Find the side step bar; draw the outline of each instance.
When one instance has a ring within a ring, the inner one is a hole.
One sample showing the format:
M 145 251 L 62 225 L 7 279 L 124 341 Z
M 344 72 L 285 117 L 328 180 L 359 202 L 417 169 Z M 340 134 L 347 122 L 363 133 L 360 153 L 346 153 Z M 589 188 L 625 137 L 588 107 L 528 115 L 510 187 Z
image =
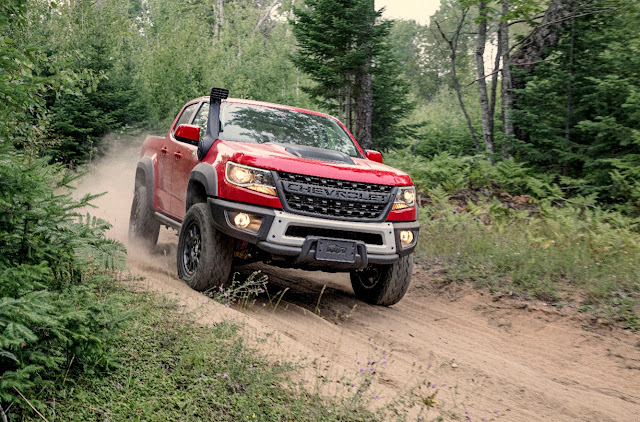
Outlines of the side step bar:
M 158 212 L 155 212 L 155 216 L 158 221 L 169 228 L 172 228 L 180 231 L 181 223 L 165 215 Z

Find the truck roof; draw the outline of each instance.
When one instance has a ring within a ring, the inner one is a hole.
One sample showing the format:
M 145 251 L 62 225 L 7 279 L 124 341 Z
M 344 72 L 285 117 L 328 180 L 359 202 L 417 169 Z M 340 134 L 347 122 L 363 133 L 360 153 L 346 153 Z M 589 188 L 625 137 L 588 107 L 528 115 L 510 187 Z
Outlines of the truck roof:
M 232 98 L 228 98 L 222 101 L 223 103 L 226 102 L 240 104 L 245 104 L 252 105 L 269 107 L 293 111 L 322 116 L 338 120 L 338 119 L 333 116 L 320 112 L 302 108 L 280 104 L 253 100 L 248 99 Z M 204 96 L 193 100 L 202 101 L 209 101 L 209 96 Z

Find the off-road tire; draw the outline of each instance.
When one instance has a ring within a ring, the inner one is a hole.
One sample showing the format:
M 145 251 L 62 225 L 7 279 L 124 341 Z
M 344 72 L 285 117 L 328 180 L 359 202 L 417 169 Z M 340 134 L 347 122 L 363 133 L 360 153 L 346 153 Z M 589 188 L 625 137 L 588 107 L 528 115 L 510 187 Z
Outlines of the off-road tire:
M 362 270 L 350 272 L 351 283 L 356 296 L 361 300 L 370 304 L 388 306 L 395 304 L 404 296 L 409 286 L 411 279 L 413 263 L 413 253 L 400 258 L 398 261 L 390 265 L 377 265 L 373 264 Z
M 146 186 L 138 186 L 135 190 L 130 215 L 128 237 L 130 245 L 135 246 L 141 246 L 148 249 L 153 248 L 157 243 L 160 227 L 159 221 L 155 218 L 153 204 L 149 203 Z
M 231 239 L 214 228 L 210 209 L 206 203 L 197 203 L 187 211 L 180 230 L 177 251 L 177 264 L 178 276 L 193 289 L 199 291 L 205 291 L 218 286 L 223 286 L 227 283 L 231 269 L 233 253 Z

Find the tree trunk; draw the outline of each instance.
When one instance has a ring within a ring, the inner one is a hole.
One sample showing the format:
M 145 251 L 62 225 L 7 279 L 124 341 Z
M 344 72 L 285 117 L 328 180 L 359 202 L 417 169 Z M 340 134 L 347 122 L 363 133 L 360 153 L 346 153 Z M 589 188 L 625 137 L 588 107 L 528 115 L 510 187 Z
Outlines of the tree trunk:
M 372 111 L 373 105 L 372 78 L 369 65 L 364 65 L 356 76 L 356 85 L 357 93 L 355 99 L 356 104 L 355 117 L 355 131 L 354 135 L 363 149 L 367 149 L 371 148 L 372 140 Z
M 574 59 L 574 53 L 575 31 L 574 18 L 571 18 L 570 40 L 569 63 L 569 78 L 567 82 L 567 99 L 566 108 L 565 131 L 565 138 L 568 144 L 571 139 L 571 134 L 573 115 L 573 83 L 575 78 Z
M 220 31 L 220 27 L 223 27 L 224 21 L 223 0 L 215 0 L 213 7 L 214 9 L 214 34 L 213 45 L 215 46 Z
M 493 155 L 494 151 L 494 146 L 492 128 L 491 122 L 493 118 L 490 112 L 489 103 L 487 93 L 487 89 L 484 58 L 487 29 L 487 10 L 485 1 L 481 1 L 478 6 L 479 10 L 478 36 L 477 41 L 476 56 L 477 76 L 483 133 L 483 138 L 485 146 L 485 150 L 489 155 Z
M 452 59 L 452 76 L 454 83 L 454 89 L 456 92 L 459 103 L 465 117 L 469 131 L 471 136 L 477 153 L 479 154 L 482 152 L 473 128 L 472 122 L 464 104 L 461 91 L 461 88 L 458 81 L 456 72 L 455 59 Z
M 371 54 L 372 48 L 371 40 L 365 35 L 364 42 L 359 42 L 361 50 L 366 54 L 365 59 L 359 66 L 354 76 L 354 88 L 353 97 L 355 101 L 355 113 L 353 125 L 354 132 L 353 133 L 356 139 L 363 149 L 367 149 L 371 148 L 372 142 L 372 125 L 373 103 L 372 70 L 372 64 L 373 58 Z M 376 15 L 374 0 L 365 0 L 369 14 L 366 21 L 369 33 L 373 31 L 375 23 Z
M 511 65 L 509 54 L 509 27 L 506 18 L 509 7 L 509 0 L 502 0 L 502 17 L 500 25 L 501 36 L 500 36 L 502 60 L 502 106 L 503 130 L 505 138 L 505 142 L 502 146 L 502 156 L 507 159 L 510 155 L 510 141 L 514 135 L 514 128 L 511 115 L 513 108 L 513 101 Z
M 352 118 L 352 112 L 351 108 L 352 102 L 352 98 L 351 81 L 346 85 L 345 106 L 345 123 L 349 131 L 353 133 Z
M 546 12 L 541 23 L 523 40 L 522 44 L 518 49 L 511 57 L 511 63 L 514 69 L 520 70 L 512 76 L 512 86 L 516 89 L 520 89 L 524 88 L 525 76 L 533 71 L 538 63 L 545 59 L 552 51 L 552 47 L 556 46 L 565 29 L 569 24 L 574 11 L 579 4 L 581 0 L 553 0 Z
M 494 67 L 492 75 L 491 88 L 491 93 L 489 103 L 489 111 L 491 118 L 489 122 L 490 131 L 493 137 L 494 131 L 494 122 L 495 110 L 497 94 L 498 78 L 498 74 L 500 70 L 501 54 L 501 31 L 499 27 L 497 35 L 496 51 L 494 61 Z
M 482 151 L 479 144 L 473 128 L 472 122 L 464 104 L 462 96 L 461 89 L 457 75 L 456 61 L 457 53 L 457 43 L 468 12 L 468 8 L 463 9 L 461 18 L 455 31 L 451 38 L 447 37 L 438 21 L 434 21 L 443 39 L 448 43 L 450 52 L 450 59 L 452 80 L 454 85 L 454 89 L 457 95 L 458 101 L 466 120 L 469 131 L 477 153 L 481 154 Z
M 343 113 L 343 97 L 342 88 L 339 88 L 338 93 L 339 104 L 338 105 L 338 119 L 342 122 L 344 122 Z
M 510 88 L 518 90 L 524 88 L 527 75 L 531 73 L 539 63 L 549 56 L 567 27 L 574 12 L 581 0 L 553 0 L 546 11 L 542 21 L 522 42 L 521 46 L 511 57 L 510 61 L 515 71 L 508 76 L 503 73 L 503 81 L 509 77 Z M 519 140 L 528 141 L 528 134 L 512 124 L 512 131 Z M 512 103 L 510 110 L 518 107 L 518 95 L 511 94 Z
M 277 5 L 280 0 L 274 0 L 268 7 L 263 10 L 260 11 L 260 15 L 258 20 L 253 30 L 253 34 L 254 33 L 258 30 L 265 20 L 271 16 L 272 11 Z

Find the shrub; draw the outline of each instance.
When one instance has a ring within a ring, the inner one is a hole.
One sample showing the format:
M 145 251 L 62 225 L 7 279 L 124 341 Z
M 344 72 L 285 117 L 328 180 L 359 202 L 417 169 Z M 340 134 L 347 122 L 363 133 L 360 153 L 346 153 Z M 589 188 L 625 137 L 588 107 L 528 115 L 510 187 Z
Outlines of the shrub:
M 425 263 L 443 265 L 445 282 L 468 281 L 493 291 L 511 292 L 556 303 L 574 300 L 567 293 L 577 289 L 582 292 L 579 305 L 594 310 L 594 316 L 599 316 L 628 328 L 639 329 L 640 299 L 640 235 L 632 230 L 637 223 L 618 213 L 571 204 L 559 207 L 546 200 L 539 202 L 535 216 L 528 211 L 509 208 L 495 198 L 475 204 L 468 201 L 468 212 L 455 212 L 447 194 L 441 189 L 434 189 L 430 194 L 432 204 L 421 210 L 422 230 L 418 252 Z
M 77 201 L 72 199 L 68 187 L 73 178 L 60 167 L 47 165 L 48 159 L 37 159 L 23 155 L 6 146 L 0 156 L 0 369 L 0 406 L 15 413 L 29 408 L 17 392 L 24 394 L 36 407 L 40 406 L 37 395 L 46 388 L 50 388 L 62 377 L 73 376 L 77 370 L 94 371 L 111 366 L 110 345 L 117 335 L 117 328 L 126 316 L 122 313 L 116 296 L 104 294 L 113 283 L 106 271 L 123 264 L 124 248 L 121 244 L 105 238 L 104 234 L 109 224 L 101 220 L 81 217 L 77 211 L 86 206 L 93 197 L 87 196 Z

